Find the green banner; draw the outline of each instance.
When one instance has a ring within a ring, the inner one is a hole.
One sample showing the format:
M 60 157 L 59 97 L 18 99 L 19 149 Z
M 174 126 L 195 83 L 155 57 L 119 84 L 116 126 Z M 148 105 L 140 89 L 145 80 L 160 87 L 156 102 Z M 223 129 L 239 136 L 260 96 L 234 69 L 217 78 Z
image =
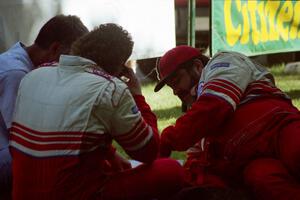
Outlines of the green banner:
M 300 20 L 300 1 L 281 0 L 211 0 L 211 10 L 211 30 L 212 34 L 211 45 L 211 50 L 213 55 L 217 52 L 223 50 L 229 50 L 241 52 L 249 56 L 264 54 L 295 51 L 300 51 L 300 30 L 299 26 Z

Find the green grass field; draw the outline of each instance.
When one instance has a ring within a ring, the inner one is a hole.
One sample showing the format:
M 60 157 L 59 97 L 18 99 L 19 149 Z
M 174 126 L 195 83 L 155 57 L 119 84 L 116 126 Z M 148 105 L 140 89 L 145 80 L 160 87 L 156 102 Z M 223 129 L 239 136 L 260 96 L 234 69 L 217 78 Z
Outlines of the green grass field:
M 142 90 L 147 102 L 149 103 L 152 109 L 157 116 L 158 122 L 159 132 L 169 125 L 174 124 L 177 118 L 182 115 L 181 108 L 181 103 L 179 99 L 173 95 L 172 91 L 169 87 L 165 87 L 161 89 L 158 93 L 154 93 L 154 89 L 155 83 L 151 83 L 149 84 L 143 85 Z M 277 86 L 282 90 L 286 92 L 292 99 L 294 104 L 300 109 L 300 74 L 296 75 L 286 74 L 283 71 L 283 66 L 274 66 L 269 70 L 274 74 Z M 172 157 L 176 159 L 185 159 L 185 154 L 182 152 L 173 152 Z

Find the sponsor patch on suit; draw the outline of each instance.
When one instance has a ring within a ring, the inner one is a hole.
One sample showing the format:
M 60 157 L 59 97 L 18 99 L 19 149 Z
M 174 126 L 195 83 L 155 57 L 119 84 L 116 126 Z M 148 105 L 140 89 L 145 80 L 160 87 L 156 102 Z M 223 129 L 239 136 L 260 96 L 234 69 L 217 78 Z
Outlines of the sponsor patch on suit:
M 225 67 L 229 67 L 230 65 L 230 63 L 226 62 L 219 62 L 221 63 L 216 63 L 211 66 L 210 65 L 210 70 L 212 70 L 218 68 Z

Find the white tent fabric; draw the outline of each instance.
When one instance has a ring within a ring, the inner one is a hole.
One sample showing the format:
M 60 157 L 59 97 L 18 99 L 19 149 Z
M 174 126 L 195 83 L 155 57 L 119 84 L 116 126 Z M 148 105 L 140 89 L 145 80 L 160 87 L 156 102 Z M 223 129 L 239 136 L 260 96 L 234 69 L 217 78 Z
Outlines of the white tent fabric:
M 27 44 L 31 44 L 34 40 L 39 30 L 44 23 L 53 16 L 57 14 L 69 14 L 78 15 L 87 26 L 90 29 L 102 23 L 106 23 L 111 22 L 120 24 L 131 33 L 135 42 L 134 50 L 131 59 L 140 59 L 158 57 L 176 45 L 175 24 L 175 9 L 173 0 L 113 0 L 115 1 L 107 0 L 39 0 L 0 0 L 0 52 L 4 51 L 17 41 L 21 41 Z

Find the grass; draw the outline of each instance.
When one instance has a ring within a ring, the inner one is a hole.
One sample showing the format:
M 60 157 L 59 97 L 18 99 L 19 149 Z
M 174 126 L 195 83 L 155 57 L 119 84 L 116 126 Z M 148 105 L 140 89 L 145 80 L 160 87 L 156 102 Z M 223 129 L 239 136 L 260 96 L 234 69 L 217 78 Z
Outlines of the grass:
M 290 96 L 292 100 L 294 105 L 299 109 L 300 109 L 300 74 L 290 74 L 284 73 L 284 67 L 282 66 L 275 66 L 271 68 L 272 75 L 273 74 L 275 77 L 275 79 L 277 87 L 278 87 L 285 92 Z
M 155 83 L 151 83 L 149 84 L 143 85 L 142 90 L 147 102 L 151 107 L 153 111 L 157 116 L 158 120 L 158 127 L 160 132 L 166 127 L 175 123 L 176 119 L 182 114 L 181 109 L 181 103 L 179 99 L 173 95 L 172 90 L 168 87 L 163 87 L 158 93 L 154 93 L 154 89 Z M 273 66 L 270 70 L 275 77 L 276 84 L 279 88 L 287 93 L 292 99 L 294 105 L 300 109 L 300 74 L 285 74 L 283 66 Z M 184 152 L 173 152 L 171 156 L 173 158 L 182 160 L 186 158 Z
M 167 126 L 174 123 L 176 119 L 177 118 L 182 114 L 181 109 L 181 101 L 175 96 L 173 94 L 172 90 L 168 87 L 163 87 L 159 92 L 155 93 L 154 92 L 154 88 L 155 84 L 153 82 L 152 84 L 148 84 L 144 86 L 142 88 L 144 96 L 145 96 L 146 100 L 151 107 L 154 112 L 157 116 L 158 120 L 158 126 L 159 130 L 161 130 Z
M 142 90 L 147 102 L 151 107 L 153 111 L 156 115 L 158 120 L 158 128 L 160 132 L 166 127 L 175 123 L 176 119 L 181 115 L 183 114 L 181 110 L 181 101 L 177 97 L 173 95 L 173 91 L 168 87 L 163 87 L 159 92 L 155 93 L 154 92 L 155 83 L 151 83 L 153 84 L 148 84 L 143 86 Z M 185 153 L 183 152 L 172 152 L 171 158 L 180 159 L 182 160 L 185 159 Z

